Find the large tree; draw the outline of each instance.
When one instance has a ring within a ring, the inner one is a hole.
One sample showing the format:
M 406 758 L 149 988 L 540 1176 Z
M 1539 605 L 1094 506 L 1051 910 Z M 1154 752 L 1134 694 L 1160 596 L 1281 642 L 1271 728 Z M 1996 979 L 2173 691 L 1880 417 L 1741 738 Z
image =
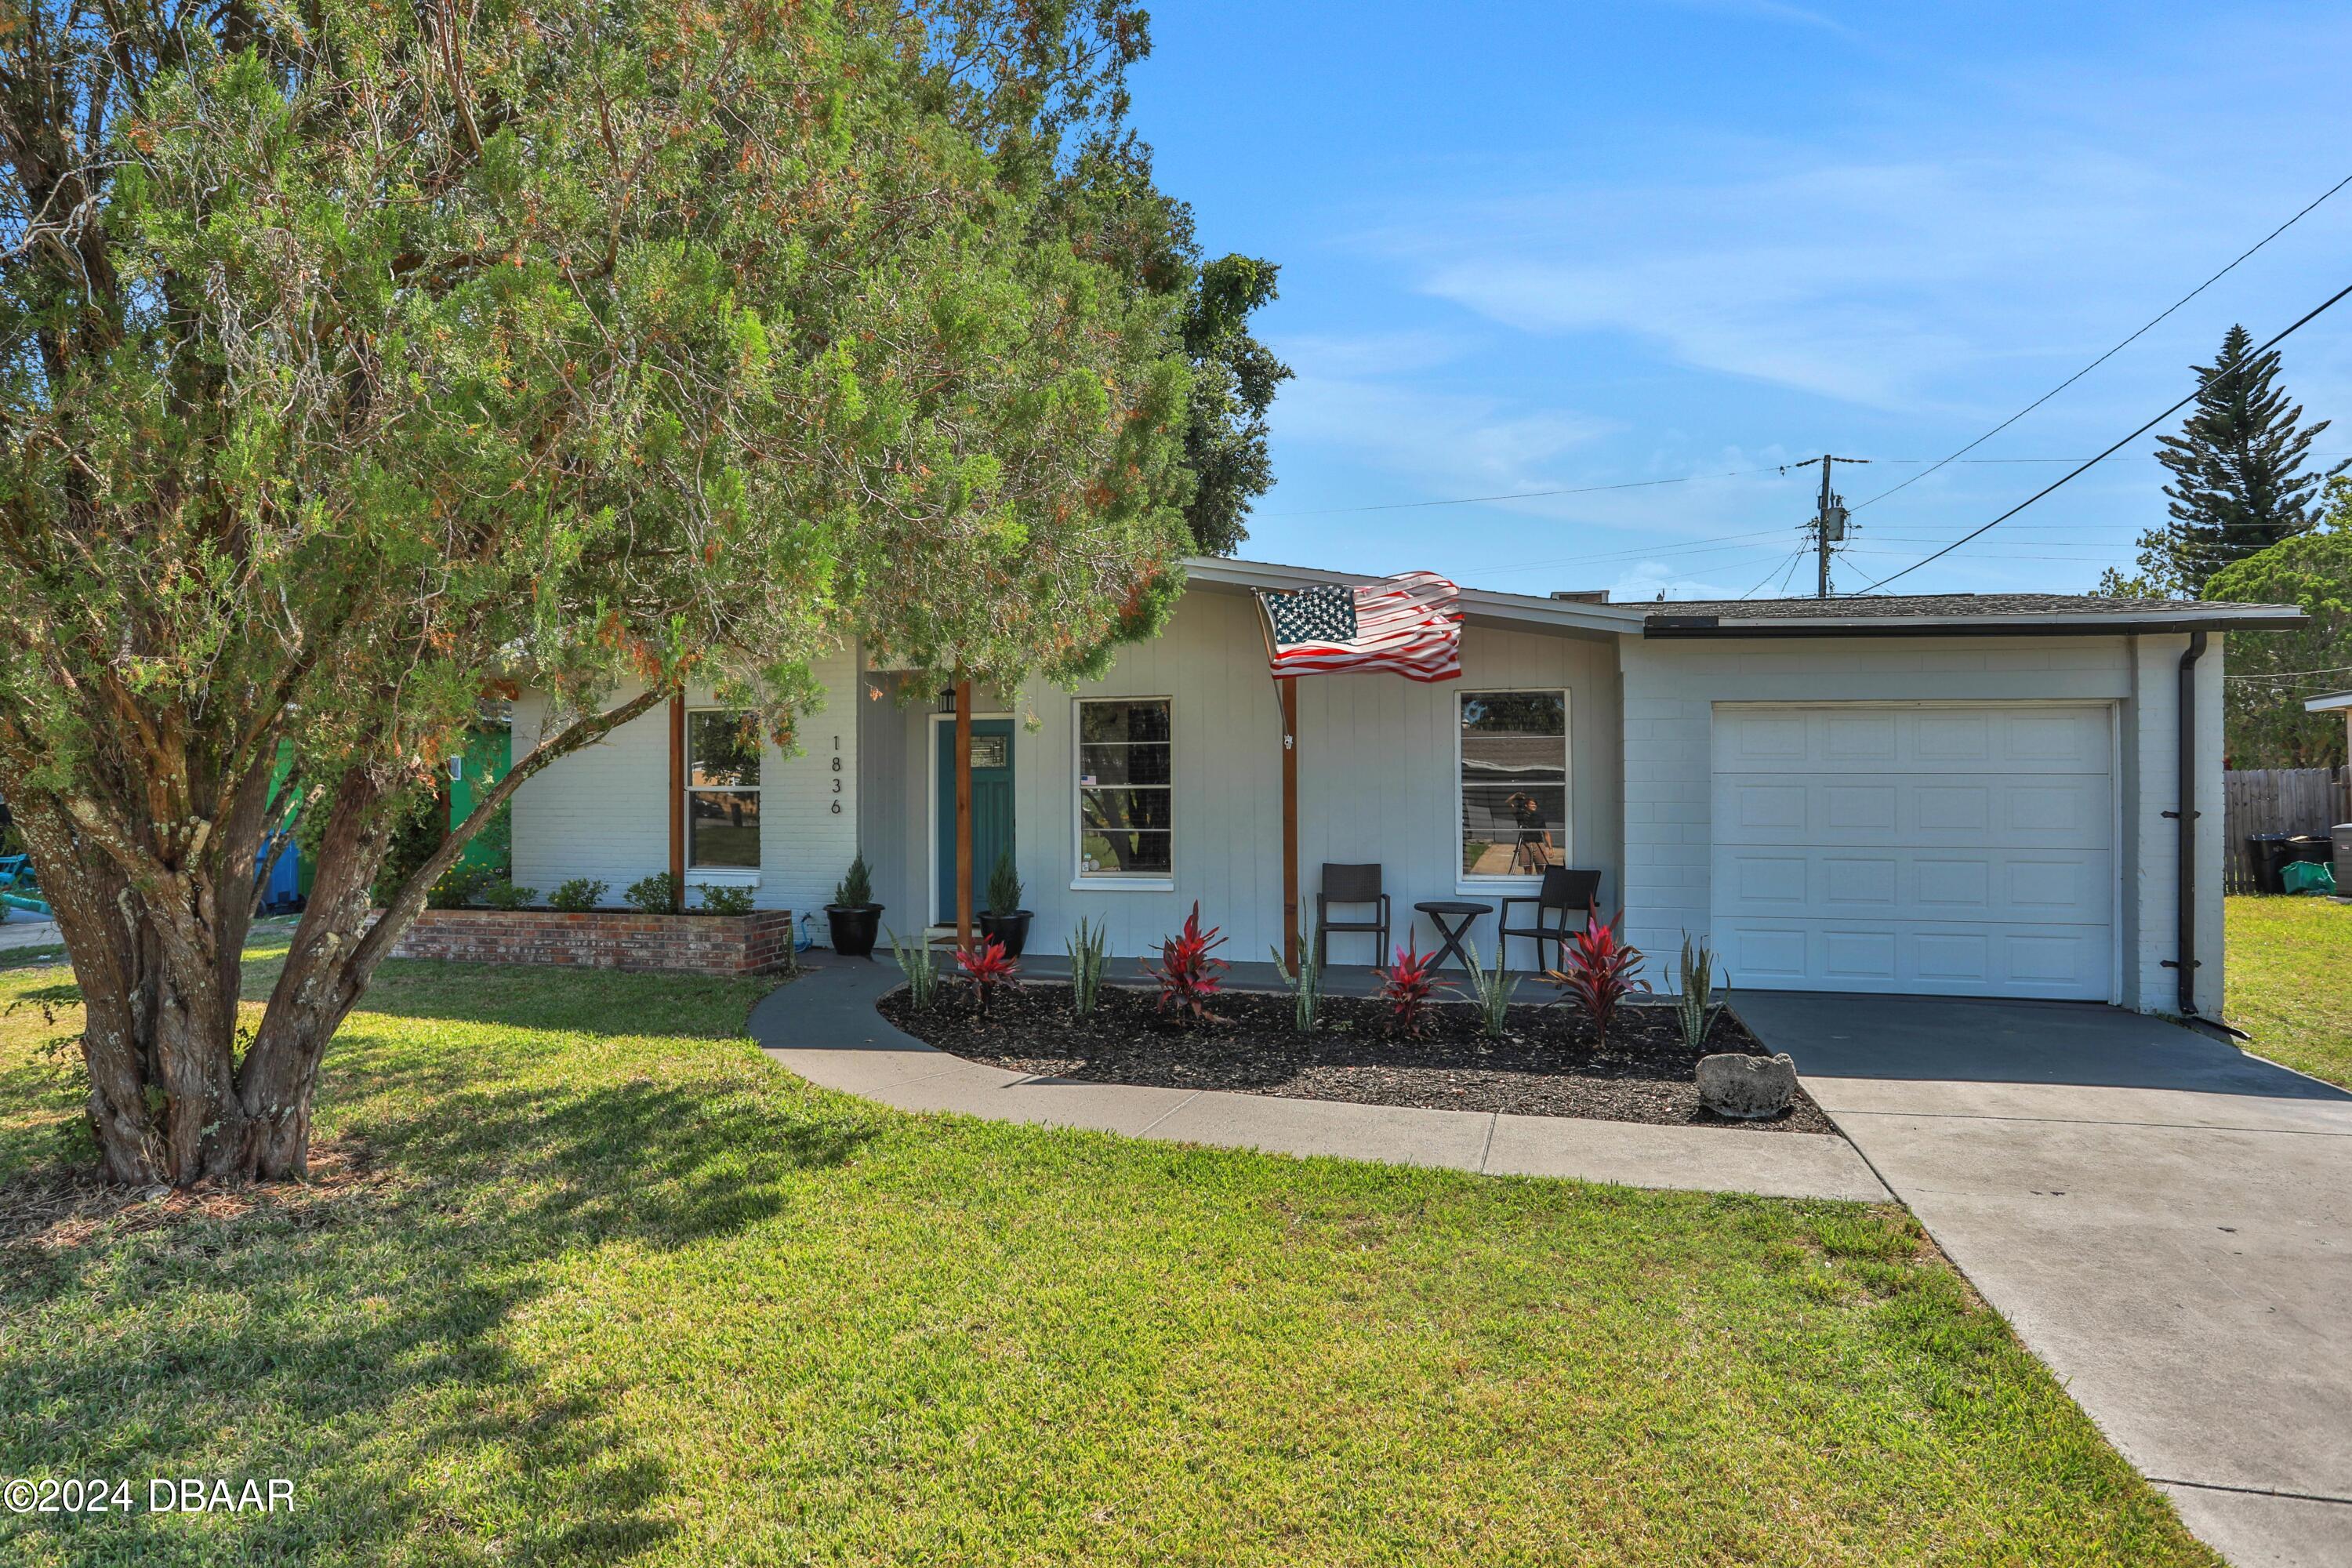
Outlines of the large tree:
M 1251 504 L 1274 484 L 1267 416 L 1277 389 L 1294 372 L 1250 331 L 1254 314 L 1276 299 L 1278 268 L 1271 261 L 1234 253 L 1210 259 L 1199 243 L 1190 205 L 1160 189 L 1152 178 L 1150 149 L 1134 137 L 1100 134 L 1073 161 L 1052 212 L 1090 236 L 1098 253 L 1141 289 L 1170 299 L 1179 311 L 1179 333 L 1192 374 L 1183 433 L 1184 465 L 1193 482 L 1184 517 L 1196 552 L 1229 555 L 1244 541 Z
M 320 1053 L 434 881 L 522 780 L 695 679 L 763 709 L 780 734 L 811 699 L 807 660 L 846 637 L 916 667 L 993 679 L 1076 676 L 1154 623 L 1178 587 L 1188 394 L 1180 297 L 1134 286 L 1063 197 L 1077 149 L 1104 139 L 1146 35 L 1127 0 L 718 0 L 698 7 L 631 0 L 40 0 L 0 16 L 0 540 L 9 585 L 0 658 L 0 780 L 58 918 L 86 1001 L 89 1117 L 110 1175 L 138 1184 L 301 1173 Z M 488 684 L 518 680 L 551 694 L 557 721 L 370 921 L 368 890 L 401 809 L 459 741 Z M 236 992 L 260 847 L 293 807 L 318 823 L 314 887 L 276 989 L 241 1042 Z
M 2303 411 L 2276 383 L 2280 361 L 2275 350 L 2256 353 L 2246 328 L 2231 326 L 2212 365 L 2192 367 L 2200 379 L 2196 400 L 2179 434 L 2161 437 L 2158 458 L 2174 477 L 2165 488 L 2171 522 L 2140 538 L 2140 584 L 2167 594 L 2196 598 L 2215 571 L 2313 527 L 2321 511 L 2315 497 L 2323 481 L 2347 465 L 2323 471 L 2305 468 L 2311 445 L 2330 422 L 2303 425 Z
M 2243 768 L 2334 766 L 2345 763 L 2345 725 L 2339 713 L 2306 713 L 2304 698 L 2352 687 L 2352 479 L 2333 480 L 2323 525 L 2217 571 L 2204 587 L 2207 600 L 2299 604 L 2310 617 L 2303 627 L 2236 639 L 2230 645 L 2225 702 L 2225 735 L 2230 765 Z

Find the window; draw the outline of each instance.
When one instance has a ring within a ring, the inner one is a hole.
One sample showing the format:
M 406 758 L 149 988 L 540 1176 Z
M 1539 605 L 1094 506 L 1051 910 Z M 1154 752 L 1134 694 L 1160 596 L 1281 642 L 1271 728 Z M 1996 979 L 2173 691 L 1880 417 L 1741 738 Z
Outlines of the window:
M 1079 701 L 1076 794 L 1079 874 L 1081 878 L 1166 879 L 1172 876 L 1172 754 L 1170 702 L 1166 699 Z
M 754 869 L 761 865 L 760 834 L 761 742 L 755 714 L 747 710 L 690 710 L 687 717 L 688 785 L 687 790 L 688 862 L 690 868 Z
M 1566 691 L 1463 692 L 1458 695 L 1462 872 L 1465 878 L 1538 877 L 1547 867 L 1565 865 L 1568 849 L 1568 754 Z

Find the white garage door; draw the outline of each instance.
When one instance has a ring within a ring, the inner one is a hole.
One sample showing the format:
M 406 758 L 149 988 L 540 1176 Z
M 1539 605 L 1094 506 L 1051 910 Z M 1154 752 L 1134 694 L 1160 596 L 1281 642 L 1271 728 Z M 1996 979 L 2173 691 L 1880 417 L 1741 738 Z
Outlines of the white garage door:
M 2110 721 L 2105 708 L 2038 705 L 1979 707 L 1719 706 L 1714 711 L 1712 895 L 1713 937 L 1737 987 L 2108 1000 L 2112 991 L 2115 840 Z

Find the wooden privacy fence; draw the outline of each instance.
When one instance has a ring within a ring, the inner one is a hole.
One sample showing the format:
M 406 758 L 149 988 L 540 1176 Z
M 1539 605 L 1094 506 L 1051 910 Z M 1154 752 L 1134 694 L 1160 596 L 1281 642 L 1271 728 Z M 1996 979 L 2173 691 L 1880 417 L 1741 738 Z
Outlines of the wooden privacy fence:
M 2245 842 L 2249 835 L 2263 833 L 2327 834 L 2333 825 L 2352 821 L 2352 770 L 2310 769 L 2232 770 L 2225 772 L 2226 891 L 2232 894 L 2254 892 L 2256 885 Z

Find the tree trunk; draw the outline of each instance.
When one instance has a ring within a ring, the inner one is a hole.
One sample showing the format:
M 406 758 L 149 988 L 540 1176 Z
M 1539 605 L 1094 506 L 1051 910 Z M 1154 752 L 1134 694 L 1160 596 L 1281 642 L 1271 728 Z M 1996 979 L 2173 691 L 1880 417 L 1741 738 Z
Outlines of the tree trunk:
M 520 758 L 372 921 L 371 892 L 407 781 L 385 767 L 351 766 L 336 782 L 316 852 L 312 893 L 291 940 L 287 962 L 241 1060 L 237 1053 L 241 956 L 251 917 L 256 866 L 268 822 L 277 739 L 268 736 L 226 789 L 219 821 L 170 820 L 137 786 L 71 795 L 36 786 L 21 758 L 0 754 L 0 777 L 65 940 L 87 1011 L 81 1049 L 89 1081 L 88 1112 L 109 1179 L 126 1185 L 189 1185 L 206 1180 L 298 1179 L 306 1174 L 318 1071 L 330 1038 L 363 994 L 377 966 L 425 904 L 426 891 L 524 781 L 552 761 L 647 710 L 668 693 L 655 688 L 607 711 L 581 718 Z M 160 764 L 146 776 L 187 777 Z

